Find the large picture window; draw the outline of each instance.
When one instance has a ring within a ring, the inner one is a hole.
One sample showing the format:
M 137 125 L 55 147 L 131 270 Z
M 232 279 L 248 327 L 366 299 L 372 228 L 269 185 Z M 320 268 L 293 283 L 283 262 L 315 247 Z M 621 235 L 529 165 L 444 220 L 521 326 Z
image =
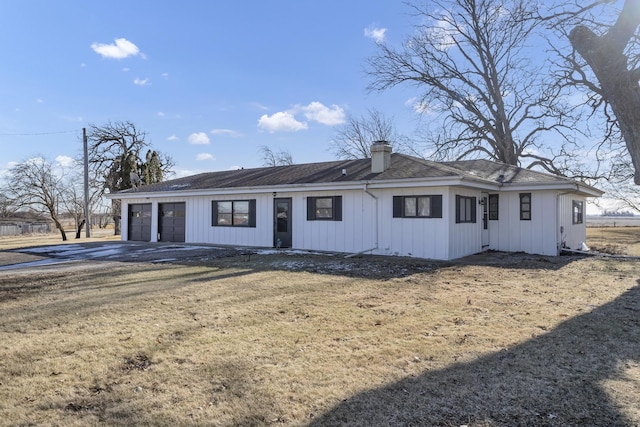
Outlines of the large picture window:
M 476 223 L 476 205 L 477 201 L 476 197 L 472 197 L 456 195 L 456 223 Z
M 442 218 L 442 195 L 425 195 L 421 196 L 393 196 L 393 218 Z
M 250 200 L 238 200 L 212 201 L 212 226 L 252 227 L 256 227 L 256 202 L 254 198 Z
M 342 221 L 342 196 L 329 196 L 327 197 L 307 197 L 307 220 Z
M 572 220 L 573 224 L 583 224 L 584 220 L 584 203 L 583 201 L 579 201 L 573 200 L 572 203 Z
M 520 220 L 531 220 L 531 202 L 532 198 L 531 197 L 531 193 L 522 193 L 518 196 L 520 196 Z

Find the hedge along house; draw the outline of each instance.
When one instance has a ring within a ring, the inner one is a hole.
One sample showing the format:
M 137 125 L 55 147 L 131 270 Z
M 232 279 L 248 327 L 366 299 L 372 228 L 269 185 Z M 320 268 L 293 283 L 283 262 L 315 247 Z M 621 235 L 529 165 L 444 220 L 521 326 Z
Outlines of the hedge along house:
M 122 240 L 187 242 L 237 246 L 290 248 L 309 250 L 406 256 L 443 260 L 449 260 L 488 250 L 558 255 L 562 248 L 579 248 L 586 239 L 585 198 L 602 196 L 603 192 L 593 187 L 568 179 L 485 160 L 435 162 L 391 152 L 391 145 L 381 142 L 372 145 L 372 158 L 205 173 L 123 191 L 109 196 L 122 200 Z

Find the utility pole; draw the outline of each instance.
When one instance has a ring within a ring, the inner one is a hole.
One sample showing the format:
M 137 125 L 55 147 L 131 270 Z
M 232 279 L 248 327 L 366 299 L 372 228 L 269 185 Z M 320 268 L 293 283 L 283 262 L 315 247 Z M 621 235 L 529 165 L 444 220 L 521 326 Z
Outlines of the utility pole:
M 86 238 L 90 238 L 91 234 L 90 230 L 91 228 L 91 224 L 89 206 L 89 176 L 88 153 L 88 143 L 87 139 L 86 128 L 83 128 L 83 141 L 84 163 L 84 200 L 85 222 L 85 226 Z

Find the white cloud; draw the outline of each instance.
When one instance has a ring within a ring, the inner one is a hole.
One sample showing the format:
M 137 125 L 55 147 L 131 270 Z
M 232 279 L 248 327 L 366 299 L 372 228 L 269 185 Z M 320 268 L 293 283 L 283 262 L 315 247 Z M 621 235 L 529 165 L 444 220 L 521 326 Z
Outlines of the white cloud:
M 231 137 L 236 138 L 240 137 L 243 135 L 241 133 L 230 129 L 213 129 L 209 132 L 214 135 L 222 135 Z
M 405 102 L 405 106 L 412 108 L 416 113 L 421 114 L 427 115 L 435 113 L 435 110 L 426 102 L 422 101 L 415 97 L 409 99 Z
M 148 78 L 143 79 L 137 78 L 133 80 L 135 85 L 143 86 L 147 86 L 151 84 Z
M 37 100 L 36 98 L 36 103 L 37 103 L 41 104 L 45 102 L 42 98 L 38 98 Z
M 124 38 L 117 38 L 113 44 L 97 43 L 91 44 L 91 48 L 97 53 L 101 55 L 103 58 L 122 59 L 132 56 L 140 55 L 140 49 L 133 43 Z
M 270 109 L 266 106 L 258 102 L 251 102 L 250 105 L 251 107 L 257 109 L 257 110 L 266 111 Z
M 157 116 L 162 117 L 166 116 L 165 115 L 165 113 L 161 111 L 159 111 L 158 113 L 157 111 Z
M 170 135 L 167 139 L 169 141 L 176 141 L 180 139 L 174 134 Z
M 322 124 L 330 126 L 341 124 L 345 122 L 345 113 L 342 108 L 334 104 L 330 108 L 315 100 L 306 106 L 298 106 L 308 120 L 315 121 Z
M 165 79 L 168 79 L 169 75 L 169 73 L 165 72 L 160 75 Z
M 364 29 L 364 36 L 373 40 L 377 43 L 383 43 L 385 40 L 385 36 L 387 29 L 385 28 L 379 28 L 373 24 L 368 27 Z
M 202 132 L 197 132 L 199 133 L 193 133 L 188 137 L 188 141 L 190 144 L 199 145 L 205 145 L 210 143 L 210 140 L 206 133 Z
M 55 158 L 55 160 L 60 166 L 65 168 L 69 168 L 75 165 L 76 161 L 71 157 L 63 155 L 60 155 Z
M 307 129 L 308 127 L 307 123 L 298 121 L 290 112 L 278 112 L 270 116 L 265 114 L 266 115 L 261 116 L 258 122 L 258 127 L 263 130 L 272 133 L 280 131 L 293 132 Z
M 196 160 L 198 161 L 215 160 L 214 156 L 212 154 L 208 153 L 200 153 L 196 156 Z
M 455 41 L 454 36 L 459 33 L 451 23 L 451 18 L 443 17 L 443 19 L 436 21 L 433 27 L 428 30 L 428 36 L 434 40 L 434 45 L 440 50 L 447 50 L 455 45 Z

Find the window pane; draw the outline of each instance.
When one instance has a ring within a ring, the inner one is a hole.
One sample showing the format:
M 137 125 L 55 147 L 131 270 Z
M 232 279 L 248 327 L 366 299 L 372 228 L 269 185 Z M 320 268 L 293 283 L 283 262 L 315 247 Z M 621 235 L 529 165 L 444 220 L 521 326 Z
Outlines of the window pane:
M 277 202 L 277 232 L 288 232 L 288 216 L 289 202 Z
M 471 217 L 471 202 L 472 202 L 471 198 L 468 198 L 468 197 L 464 199 L 465 201 L 465 221 L 467 222 L 471 222 L 472 218 Z
M 249 217 L 248 213 L 234 213 L 233 216 L 233 224 L 236 225 L 248 225 L 249 221 Z
M 404 202 L 404 212 L 405 216 L 410 217 L 416 216 L 416 198 L 414 197 L 405 197 Z
M 499 215 L 498 214 L 499 198 L 497 194 L 493 194 L 489 195 L 489 220 L 498 220 Z
M 218 225 L 232 225 L 232 214 L 230 213 L 218 213 L 217 224 Z
M 418 216 L 424 217 L 428 217 L 431 216 L 431 198 L 429 197 L 422 197 L 418 198 Z
M 523 211 L 521 214 L 521 219 L 525 220 L 529 220 L 531 219 L 531 215 L 530 212 L 526 211 Z
M 233 203 L 233 209 L 234 213 L 247 213 L 248 215 L 249 209 L 249 202 L 247 201 L 236 201 L 234 202 Z
M 317 198 L 316 201 L 316 208 L 320 209 L 321 208 L 332 208 L 332 198 Z
M 232 202 L 230 201 L 226 201 L 224 202 L 217 202 L 218 206 L 218 213 L 231 213 L 232 211 Z
M 316 218 L 333 218 L 333 198 L 316 198 Z

